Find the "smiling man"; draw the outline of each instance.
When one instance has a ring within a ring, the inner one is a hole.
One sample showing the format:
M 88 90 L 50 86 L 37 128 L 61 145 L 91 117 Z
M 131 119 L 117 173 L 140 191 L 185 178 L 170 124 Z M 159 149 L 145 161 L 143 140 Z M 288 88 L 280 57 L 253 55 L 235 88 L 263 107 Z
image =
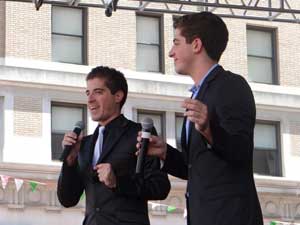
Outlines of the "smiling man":
M 160 171 L 160 163 L 158 158 L 150 156 L 146 158 L 144 173 L 142 176 L 135 176 L 136 158 L 135 153 L 136 135 L 141 129 L 141 125 L 127 119 L 121 114 L 121 110 L 126 100 L 128 89 L 126 80 L 122 73 L 112 68 L 104 67 L 99 66 L 93 69 L 86 77 L 87 85 L 86 93 L 87 97 L 88 107 L 92 120 L 98 122 L 98 126 L 93 134 L 85 137 L 81 135 L 79 137 L 73 132 L 66 133 L 62 142 L 62 146 L 72 146 L 71 154 L 64 161 L 58 183 L 57 193 L 59 200 L 63 206 L 68 207 L 76 206 L 84 190 L 86 195 L 86 207 L 84 225 L 116 225 L 129 224 L 134 225 L 149 224 L 147 204 L 147 200 L 160 200 L 166 198 L 170 189 L 170 184 L 166 173 Z

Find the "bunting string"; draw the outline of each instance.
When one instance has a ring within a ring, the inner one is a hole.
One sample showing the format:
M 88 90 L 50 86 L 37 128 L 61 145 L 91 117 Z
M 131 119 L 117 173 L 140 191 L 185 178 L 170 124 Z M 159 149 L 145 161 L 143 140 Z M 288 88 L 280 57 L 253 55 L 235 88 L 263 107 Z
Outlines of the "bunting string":
M 19 192 L 22 187 L 25 184 L 23 183 L 28 183 L 32 192 L 35 192 L 38 186 L 41 185 L 46 185 L 48 184 L 32 180 L 27 179 L 15 178 L 10 176 L 4 175 L 0 175 L 2 187 L 4 189 L 6 189 L 8 183 L 11 178 L 14 182 L 17 192 Z M 158 206 L 160 207 L 164 207 L 168 213 L 171 213 L 179 209 L 183 211 L 184 211 L 184 217 L 186 217 L 186 209 L 177 207 L 170 205 L 153 202 L 149 202 L 151 201 L 147 202 L 151 205 L 152 209 L 154 209 Z M 85 193 L 83 192 L 80 198 L 80 200 L 84 200 L 85 198 Z
M 4 175 L 0 175 L 2 187 L 4 191 L 5 190 L 10 179 L 13 179 L 17 192 L 21 189 L 25 182 L 29 184 L 32 192 L 36 192 L 35 191 L 38 185 L 48 185 L 45 183 L 39 182 L 37 181 L 24 179 L 11 177 L 11 176 Z
M 35 192 L 38 186 L 41 185 L 49 185 L 45 183 L 32 180 L 18 178 L 10 177 L 12 176 L 2 175 L 0 173 L 0 179 L 3 190 L 5 190 L 9 182 L 9 180 L 13 179 L 17 191 L 18 193 L 24 184 L 24 183 L 28 183 L 32 192 Z M 153 211 L 156 207 L 161 207 L 169 213 L 172 213 L 179 209 L 181 211 L 183 211 L 183 217 L 186 218 L 187 216 L 187 212 L 186 208 L 177 207 L 170 205 L 155 202 L 149 201 L 148 200 L 148 204 L 150 204 Z M 279 221 L 270 221 L 270 225 L 300 225 L 300 223 L 294 223 Z M 84 200 L 85 198 L 85 193 L 83 192 L 80 198 L 80 200 Z

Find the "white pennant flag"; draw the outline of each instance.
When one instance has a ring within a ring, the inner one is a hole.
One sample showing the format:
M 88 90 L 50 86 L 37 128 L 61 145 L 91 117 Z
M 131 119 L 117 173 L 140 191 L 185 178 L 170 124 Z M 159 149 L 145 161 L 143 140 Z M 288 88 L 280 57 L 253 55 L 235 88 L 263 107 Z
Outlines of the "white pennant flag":
M 155 210 L 156 207 L 161 205 L 159 203 L 149 202 L 151 205 L 152 210 Z
M 8 181 L 10 177 L 5 175 L 0 175 L 3 189 L 5 189 L 8 183 Z
M 24 182 L 24 180 L 15 178 L 14 181 L 15 179 L 15 183 L 17 191 L 18 193 L 21 188 Z

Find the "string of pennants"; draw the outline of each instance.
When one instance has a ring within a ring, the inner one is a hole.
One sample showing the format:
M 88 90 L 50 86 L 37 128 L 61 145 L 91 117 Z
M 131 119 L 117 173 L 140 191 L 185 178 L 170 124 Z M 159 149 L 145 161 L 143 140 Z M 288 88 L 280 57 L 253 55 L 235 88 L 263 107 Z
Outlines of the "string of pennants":
M 38 185 L 48 185 L 45 183 L 39 182 L 37 181 L 20 179 L 18 178 L 14 178 L 10 176 L 4 175 L 0 175 L 1 180 L 2 188 L 5 189 L 10 179 L 14 179 L 14 182 L 16 187 L 17 193 L 20 190 L 25 182 L 29 183 L 31 191 L 34 193 Z M 185 208 L 181 208 L 170 205 L 153 202 L 149 201 L 148 204 L 150 204 L 153 210 L 158 207 L 164 207 L 168 213 L 171 213 L 179 209 L 184 211 L 183 216 L 185 219 L 187 216 L 187 211 Z M 294 223 L 278 221 L 272 221 L 271 220 L 270 225 L 292 225 L 290 224 L 296 225 L 300 225 L 300 223 Z M 83 200 L 85 197 L 84 191 L 80 198 L 80 200 Z
M 35 191 L 38 185 L 44 185 L 46 186 L 48 184 L 40 182 L 31 180 L 15 178 L 10 176 L 4 175 L 0 175 L 2 187 L 4 189 L 6 189 L 6 187 L 9 182 L 9 180 L 13 179 L 14 181 L 17 192 L 20 190 L 25 182 L 29 184 L 32 192 L 36 192 Z M 153 202 L 149 202 L 151 201 L 147 202 L 151 205 L 152 209 L 154 209 L 157 207 L 164 207 L 168 213 L 171 213 L 179 209 L 183 211 L 184 211 L 184 218 L 186 218 L 187 214 L 187 213 L 186 209 L 180 208 L 170 205 Z M 80 198 L 80 200 L 84 200 L 85 198 L 85 194 L 84 191 Z
M 179 208 L 171 205 L 163 204 L 149 201 L 148 203 L 151 205 L 152 209 L 154 209 L 159 206 L 162 206 L 167 209 L 165 210 L 169 213 L 171 213 L 177 210 L 178 209 L 180 209 L 184 211 L 183 217 L 186 218 L 187 216 L 187 212 L 186 208 L 182 209 L 184 208 Z
M 46 185 L 46 183 L 42 183 L 37 181 L 30 180 L 26 180 L 17 178 L 14 178 L 10 176 L 4 175 L 0 175 L 2 186 L 3 189 L 5 189 L 10 179 L 14 179 L 14 181 L 16 188 L 16 189 L 18 193 L 24 183 L 25 182 L 29 183 L 32 193 L 33 191 L 34 193 L 38 185 Z

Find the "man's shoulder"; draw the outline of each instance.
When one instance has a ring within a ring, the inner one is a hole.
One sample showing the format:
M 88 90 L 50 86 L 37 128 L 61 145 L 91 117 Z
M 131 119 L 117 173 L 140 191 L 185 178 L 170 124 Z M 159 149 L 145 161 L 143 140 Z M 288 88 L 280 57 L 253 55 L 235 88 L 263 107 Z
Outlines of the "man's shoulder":
M 220 78 L 224 80 L 241 80 L 246 81 L 245 77 L 239 74 L 233 72 L 229 70 L 225 70 L 222 66 L 221 69 L 220 68 L 219 72 L 221 76 L 217 76 Z
M 140 129 L 141 129 L 141 123 L 136 122 L 127 118 L 126 117 L 128 124 L 128 126 L 133 128 Z
M 215 78 L 215 83 L 216 87 L 222 87 L 222 89 L 227 87 L 231 87 L 237 85 L 245 86 L 249 86 L 249 85 L 245 77 L 239 74 L 232 72 L 229 70 L 224 70 L 223 67 L 220 71 L 219 69 L 219 73 L 216 80 Z

